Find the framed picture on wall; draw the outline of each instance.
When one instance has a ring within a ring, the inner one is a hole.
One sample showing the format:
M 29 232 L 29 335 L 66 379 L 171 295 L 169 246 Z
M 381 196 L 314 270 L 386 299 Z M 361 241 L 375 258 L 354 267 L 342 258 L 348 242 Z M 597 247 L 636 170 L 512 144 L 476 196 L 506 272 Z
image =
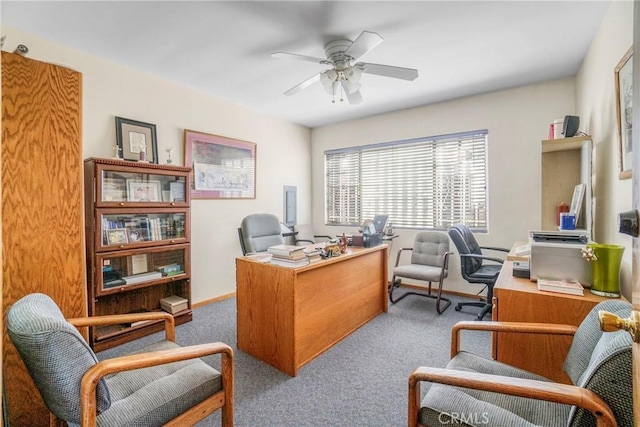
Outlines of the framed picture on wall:
M 632 85 L 633 81 L 632 58 L 633 46 L 625 54 L 618 64 L 615 69 L 615 80 L 617 120 L 619 147 L 619 179 L 627 179 L 632 177 L 632 141 L 633 115 L 632 110 L 633 102 L 632 97 L 633 89 Z
M 195 199 L 256 199 L 256 147 L 255 143 L 185 129 L 184 133 L 185 151 L 185 166 L 192 167 L 191 197 Z
M 116 130 L 117 148 L 122 154 L 123 160 L 138 161 L 146 161 L 152 163 L 158 163 L 156 125 L 137 121 L 120 117 L 116 117 Z

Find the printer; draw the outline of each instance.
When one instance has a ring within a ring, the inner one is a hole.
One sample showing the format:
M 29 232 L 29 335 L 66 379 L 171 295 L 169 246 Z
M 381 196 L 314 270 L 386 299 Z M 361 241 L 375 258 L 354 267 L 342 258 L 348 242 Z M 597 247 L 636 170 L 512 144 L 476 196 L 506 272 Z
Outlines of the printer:
M 559 231 L 530 231 L 530 278 L 533 282 L 539 278 L 555 280 L 577 280 L 586 287 L 590 286 L 592 282 L 591 264 L 582 258 L 582 250 L 590 240 L 590 233 L 585 230 L 563 230 Z

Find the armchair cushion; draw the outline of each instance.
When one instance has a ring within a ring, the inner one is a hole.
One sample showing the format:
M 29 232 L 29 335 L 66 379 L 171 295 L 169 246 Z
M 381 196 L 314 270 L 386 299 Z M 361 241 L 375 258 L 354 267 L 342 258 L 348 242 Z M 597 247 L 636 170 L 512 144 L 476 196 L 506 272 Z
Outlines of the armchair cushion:
M 432 384 L 421 406 L 419 417 L 421 424 L 427 426 L 451 426 L 453 422 L 447 413 L 456 421 L 455 425 L 471 426 L 478 425 L 507 426 L 543 426 L 554 427 L 564 426 L 572 406 L 531 399 L 504 395 L 490 392 L 447 386 L 439 384 Z M 447 368 L 451 369 L 528 379 L 551 381 L 546 378 L 512 366 L 491 360 L 464 351 L 459 353 L 447 364 Z M 455 414 L 452 408 L 457 408 Z
M 434 282 L 438 282 L 441 274 L 441 268 L 427 265 L 407 264 L 405 265 L 401 265 L 393 269 L 393 274 L 396 276 L 419 280 Z M 446 270 L 443 276 L 447 276 Z
M 183 361 L 141 369 L 119 372 L 105 378 L 112 397 L 112 406 L 97 417 L 98 424 L 107 426 L 122 425 L 161 425 L 174 418 L 222 388 L 221 374 L 199 359 L 191 359 Z M 134 354 L 171 349 L 181 347 L 167 339 L 130 353 Z

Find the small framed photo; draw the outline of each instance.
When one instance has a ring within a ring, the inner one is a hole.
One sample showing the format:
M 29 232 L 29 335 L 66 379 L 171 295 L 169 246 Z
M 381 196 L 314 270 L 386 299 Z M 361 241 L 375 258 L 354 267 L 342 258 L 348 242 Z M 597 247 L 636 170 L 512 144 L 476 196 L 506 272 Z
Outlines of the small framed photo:
M 162 202 L 161 182 L 152 180 L 144 181 L 129 179 L 127 182 L 127 200 L 134 202 Z
M 572 195 L 572 200 L 569 212 L 575 214 L 575 220 L 577 224 L 580 213 L 585 193 L 586 185 L 584 184 L 577 184 L 574 188 L 573 197 Z
M 132 243 L 141 242 L 147 240 L 145 236 L 146 236 L 146 233 L 140 228 L 130 228 L 127 230 L 127 234 L 129 242 Z
M 152 163 L 158 163 L 156 125 L 133 120 L 120 117 L 116 117 L 116 133 L 117 145 L 122 154 L 123 160 L 138 161 L 146 161 Z
M 118 228 L 116 229 L 112 229 L 106 230 L 107 241 L 109 245 L 124 244 L 128 243 L 127 230 L 124 228 Z

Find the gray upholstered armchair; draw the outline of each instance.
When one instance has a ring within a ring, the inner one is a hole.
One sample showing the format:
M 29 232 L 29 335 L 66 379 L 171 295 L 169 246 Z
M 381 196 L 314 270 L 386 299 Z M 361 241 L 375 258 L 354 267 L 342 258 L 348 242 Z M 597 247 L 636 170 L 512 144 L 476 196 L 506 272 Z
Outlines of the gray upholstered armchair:
M 452 358 L 445 369 L 422 367 L 414 371 L 409 378 L 409 406 L 408 425 L 433 426 L 461 425 L 578 427 L 589 426 L 612 426 L 633 427 L 632 374 L 632 340 L 629 333 L 622 331 L 603 333 L 599 325 L 599 311 L 603 310 L 627 319 L 631 312 L 631 304 L 618 300 L 609 300 L 596 305 L 578 328 L 568 325 L 506 322 L 461 322 L 454 327 L 452 334 Z M 521 369 L 459 350 L 459 332 L 465 329 L 519 333 L 540 333 L 573 336 L 573 340 L 563 368 L 574 384 L 561 384 Z M 425 381 L 433 383 L 424 398 L 420 401 L 420 383 Z
M 7 332 L 22 358 L 47 407 L 56 417 L 71 426 L 176 425 L 191 425 L 222 407 L 222 426 L 233 426 L 233 350 L 222 342 L 183 347 L 175 343 L 174 319 L 170 314 L 164 312 L 66 319 L 52 299 L 45 294 L 30 294 L 17 301 L 8 311 L 6 318 Z M 119 324 L 138 320 L 164 320 L 166 339 L 131 354 L 98 362 L 94 353 L 76 328 L 106 324 Z M 221 354 L 221 373 L 198 358 L 213 354 Z
M 250 253 L 264 252 L 271 246 L 285 243 L 280 222 L 276 216 L 272 214 L 262 213 L 257 214 L 253 214 L 243 218 L 241 225 L 238 229 L 239 238 L 243 255 Z
M 424 231 L 416 234 L 412 248 L 402 248 L 398 251 L 391 284 L 389 288 L 389 300 L 394 304 L 409 295 L 416 295 L 436 299 L 436 313 L 441 314 L 451 303 L 450 299 L 441 296 L 442 292 L 443 280 L 448 276 L 449 238 L 446 233 L 431 231 Z M 402 278 L 414 279 L 428 282 L 428 289 L 427 293 L 411 291 L 407 291 L 401 295 L 394 298 L 394 290 L 401 285 Z M 400 265 L 401 254 L 405 251 L 411 251 L 411 258 L 410 263 Z M 432 282 L 437 283 L 437 292 L 432 295 Z

